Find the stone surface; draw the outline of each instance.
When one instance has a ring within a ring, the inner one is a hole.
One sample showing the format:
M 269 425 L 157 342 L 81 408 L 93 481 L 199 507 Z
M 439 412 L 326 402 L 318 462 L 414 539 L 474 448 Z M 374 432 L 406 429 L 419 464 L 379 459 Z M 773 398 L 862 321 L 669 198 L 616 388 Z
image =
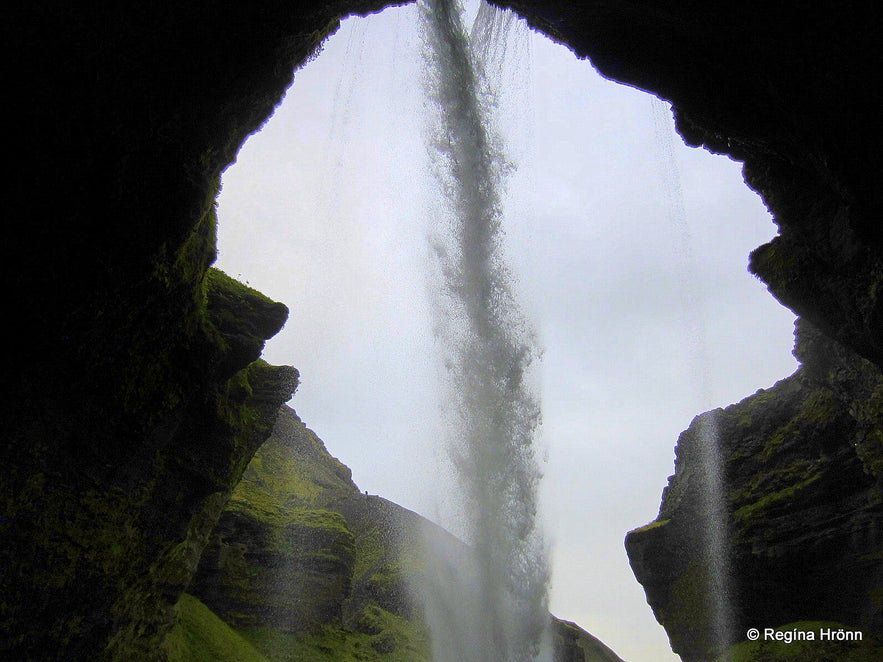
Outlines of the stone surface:
M 666 486 L 658 520 L 627 535 L 626 548 L 633 568 L 659 621 L 666 627 L 674 650 L 686 660 L 708 660 L 722 651 L 714 630 L 716 574 L 724 571 L 730 597 L 724 617 L 737 644 L 749 627 L 776 627 L 798 621 L 832 621 L 863 630 L 870 636 L 883 633 L 883 554 L 883 431 L 883 376 L 877 367 L 800 321 L 795 352 L 803 364 L 793 376 L 726 409 L 709 412 L 697 418 L 677 441 L 675 471 Z M 709 538 L 704 525 L 715 505 L 708 502 L 709 472 L 703 460 L 702 445 L 715 444 L 715 428 L 723 464 L 724 503 L 720 504 L 723 516 L 728 568 L 709 557 Z
M 164 346 L 155 338 L 150 353 L 136 353 L 128 364 L 101 366 L 67 384 L 46 383 L 47 390 L 68 394 L 64 403 L 42 400 L 47 416 L 23 421 L 21 411 L 8 431 L 11 442 L 30 432 L 35 442 L 2 457 L 4 488 L 0 497 L 0 596 L 0 622 L 6 635 L 0 642 L 0 651 L 10 659 L 152 659 L 174 615 L 173 604 L 190 579 L 215 520 L 253 453 L 269 432 L 281 402 L 290 397 L 297 383 L 297 371 L 233 358 L 238 342 L 261 347 L 264 333 L 271 334 L 283 323 L 288 310 L 216 271 L 202 279 L 203 301 L 194 314 L 193 326 L 183 337 Z M 109 374 L 120 380 L 113 389 L 83 380 Z M 228 298 L 244 304 L 229 310 L 220 301 Z M 223 326 L 214 325 L 221 315 L 229 319 Z
M 287 632 L 319 631 L 325 623 L 342 623 L 344 602 L 349 598 L 356 561 L 356 541 L 344 517 L 327 507 L 338 498 L 345 498 L 359 491 L 349 478 L 349 470 L 329 456 L 321 443 L 288 408 L 284 408 L 272 435 L 252 460 L 217 523 L 189 591 L 232 626 L 239 628 L 266 626 Z
M 329 454 L 321 440 L 287 407 L 282 409 L 272 436 L 255 455 L 220 518 L 188 591 L 233 629 L 245 635 L 269 660 L 316 659 L 345 659 L 418 661 L 431 659 L 429 640 L 417 592 L 425 580 L 426 566 L 423 551 L 427 541 L 463 548 L 462 543 L 424 518 L 381 497 L 361 493 L 351 479 L 350 470 Z M 556 662 L 622 662 L 608 647 L 574 624 L 555 620 Z

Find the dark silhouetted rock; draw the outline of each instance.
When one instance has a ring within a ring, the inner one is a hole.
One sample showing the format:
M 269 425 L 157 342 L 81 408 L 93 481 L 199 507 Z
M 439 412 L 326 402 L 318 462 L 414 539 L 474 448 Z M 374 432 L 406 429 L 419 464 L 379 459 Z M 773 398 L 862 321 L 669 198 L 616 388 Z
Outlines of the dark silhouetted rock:
M 686 660 L 708 660 L 722 651 L 715 634 L 715 594 L 723 588 L 729 591 L 724 618 L 737 644 L 749 627 L 775 627 L 800 621 L 831 621 L 862 630 L 870 637 L 881 634 L 883 615 L 879 598 L 883 585 L 883 439 L 883 377 L 877 367 L 819 333 L 806 322 L 797 323 L 795 354 L 803 364 L 793 376 L 732 406 L 701 415 L 679 438 L 674 473 L 665 489 L 658 520 L 627 535 L 626 546 L 631 564 L 659 621 L 666 627 L 674 650 Z M 702 429 L 715 427 L 723 465 L 723 530 L 728 567 L 718 566 L 709 551 L 710 543 L 705 524 L 710 508 L 706 492 L 710 478 L 700 445 L 715 443 Z M 718 585 L 716 575 L 726 571 L 725 584 Z

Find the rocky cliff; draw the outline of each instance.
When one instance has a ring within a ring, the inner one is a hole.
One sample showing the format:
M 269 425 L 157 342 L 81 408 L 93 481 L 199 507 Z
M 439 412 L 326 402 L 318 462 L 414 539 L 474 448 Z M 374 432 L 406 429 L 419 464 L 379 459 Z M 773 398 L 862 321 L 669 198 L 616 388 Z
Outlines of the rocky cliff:
M 415 591 L 426 571 L 422 550 L 428 539 L 440 544 L 462 546 L 454 537 L 416 514 L 378 496 L 362 494 L 352 481 L 349 469 L 329 454 L 321 440 L 301 422 L 293 410 L 284 406 L 270 438 L 254 456 L 213 531 L 187 595 L 179 605 L 179 625 L 170 635 L 165 647 L 171 651 L 180 650 L 188 632 L 195 630 L 185 622 L 195 610 L 210 610 L 228 629 L 214 627 L 212 636 L 172 658 L 186 660 L 213 648 L 213 643 L 233 630 L 269 660 L 282 662 L 312 660 L 380 660 L 414 662 L 431 659 L 429 635 Z M 621 662 L 617 655 L 575 624 L 554 620 L 557 662 Z
M 883 632 L 883 554 L 883 474 L 883 430 L 883 373 L 873 365 L 801 321 L 797 326 L 795 354 L 802 363 L 796 374 L 730 407 L 698 416 L 678 440 L 674 475 L 668 481 L 657 521 L 627 534 L 626 547 L 632 567 L 658 619 L 666 628 L 674 650 L 685 660 L 709 660 L 743 639 L 749 628 L 778 627 L 801 621 L 838 623 L 840 627 L 864 631 L 864 647 L 883 646 L 883 641 L 872 641 Z M 719 478 L 708 464 L 709 448 L 722 463 Z M 713 535 L 721 535 L 723 556 L 715 558 Z M 802 659 L 832 659 L 830 649 L 815 658 L 805 651 Z M 839 650 L 843 660 L 854 645 Z M 726 603 L 719 605 L 715 599 L 723 593 Z M 729 632 L 717 630 L 722 622 Z M 715 495 L 717 481 L 723 490 Z
M 0 649 L 9 660 L 75 659 L 152 659 L 173 614 L 173 604 L 188 582 L 215 521 L 248 461 L 271 429 L 280 403 L 289 397 L 297 383 L 297 371 L 257 362 L 264 340 L 281 327 L 288 309 L 214 270 L 201 274 L 193 290 L 189 317 L 166 321 L 176 333 L 141 334 L 136 345 L 118 347 L 96 330 L 88 342 L 105 353 L 97 364 L 80 374 L 70 372 L 76 360 L 42 376 L 39 394 L 33 381 L 20 384 L 29 397 L 9 419 L 2 460 L 3 490 L 0 499 L 0 621 L 4 633 Z M 101 314 L 118 320 L 134 312 L 123 303 Z M 171 302 L 147 304 L 169 316 Z M 82 339 L 69 338 L 71 355 Z M 136 317 L 127 324 L 146 323 Z
M 0 653 L 11 659 L 147 659 L 163 657 L 156 645 L 172 625 L 175 602 L 228 495 L 295 383 L 295 371 L 255 362 L 261 345 L 283 322 L 284 309 L 208 270 L 215 254 L 213 203 L 221 174 L 247 136 L 268 119 L 293 77 L 343 15 L 380 10 L 383 0 L 116 3 L 85 6 L 35 0 L 8 8 L 3 25 L 10 167 L 5 208 L 8 229 L 3 244 L 6 322 L 17 347 L 6 351 L 0 413 L 5 438 L 0 446 L 0 632 Z M 843 3 L 616 0 L 521 0 L 506 3 L 611 78 L 672 100 L 683 139 L 744 161 L 746 182 L 764 196 L 781 235 L 755 252 L 750 265 L 779 299 L 830 337 L 877 366 L 881 365 L 881 175 L 879 115 L 881 88 L 871 85 L 882 61 L 878 4 L 869 0 Z M 848 483 L 854 474 L 848 464 L 833 472 Z

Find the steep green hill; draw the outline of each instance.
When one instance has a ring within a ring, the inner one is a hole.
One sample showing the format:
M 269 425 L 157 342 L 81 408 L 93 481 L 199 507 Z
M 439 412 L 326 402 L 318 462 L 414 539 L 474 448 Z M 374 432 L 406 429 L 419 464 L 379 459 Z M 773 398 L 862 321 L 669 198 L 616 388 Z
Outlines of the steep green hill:
M 178 603 L 178 614 L 174 628 L 165 641 L 163 647 L 168 655 L 169 662 L 268 662 L 266 657 L 195 597 L 184 593 Z
M 428 534 L 446 546 L 463 547 L 463 543 L 422 517 L 380 497 L 361 493 L 351 478 L 350 470 L 327 452 L 322 441 L 302 423 L 293 410 L 283 407 L 272 436 L 254 456 L 216 526 L 188 591 L 179 604 L 179 619 L 166 644 L 170 651 L 186 651 L 173 659 L 203 659 L 219 649 L 230 650 L 244 642 L 254 647 L 257 658 L 277 662 L 343 660 L 418 662 L 431 660 L 430 638 L 412 588 L 420 585 L 425 568 L 421 549 Z M 620 660 L 610 649 L 574 624 L 555 620 L 556 658 L 562 662 L 616 662 Z

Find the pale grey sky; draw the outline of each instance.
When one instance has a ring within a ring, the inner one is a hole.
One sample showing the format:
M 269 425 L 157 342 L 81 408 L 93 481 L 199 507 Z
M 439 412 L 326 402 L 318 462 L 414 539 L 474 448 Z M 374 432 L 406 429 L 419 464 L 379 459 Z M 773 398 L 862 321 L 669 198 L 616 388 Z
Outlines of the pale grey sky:
M 545 529 L 552 548 L 552 612 L 591 631 L 629 662 L 676 660 L 631 571 L 622 545 L 626 532 L 655 518 L 665 482 L 673 470 L 673 445 L 696 413 L 735 402 L 790 374 L 796 366 L 791 354 L 793 314 L 780 306 L 746 270 L 748 252 L 776 234 L 762 201 L 743 184 L 739 163 L 686 147 L 673 132 L 669 111 L 647 94 L 601 79 L 589 64 L 539 34 L 530 33 L 528 46 L 512 56 L 501 111 L 516 171 L 510 179 L 507 209 L 507 247 L 524 306 L 539 333 L 544 352 L 538 378 L 544 413 L 540 447 L 545 477 L 541 490 Z M 250 138 L 224 176 L 219 212 L 219 266 L 291 308 L 289 322 L 263 354 L 270 362 L 297 366 L 303 381 L 291 404 L 325 442 L 330 452 L 350 467 L 358 486 L 455 528 L 443 494 L 451 478 L 439 470 L 439 407 L 427 295 L 428 236 L 433 218 L 421 126 L 420 44 L 413 6 L 345 22 L 316 59 L 298 72 L 285 100 L 261 132 Z

